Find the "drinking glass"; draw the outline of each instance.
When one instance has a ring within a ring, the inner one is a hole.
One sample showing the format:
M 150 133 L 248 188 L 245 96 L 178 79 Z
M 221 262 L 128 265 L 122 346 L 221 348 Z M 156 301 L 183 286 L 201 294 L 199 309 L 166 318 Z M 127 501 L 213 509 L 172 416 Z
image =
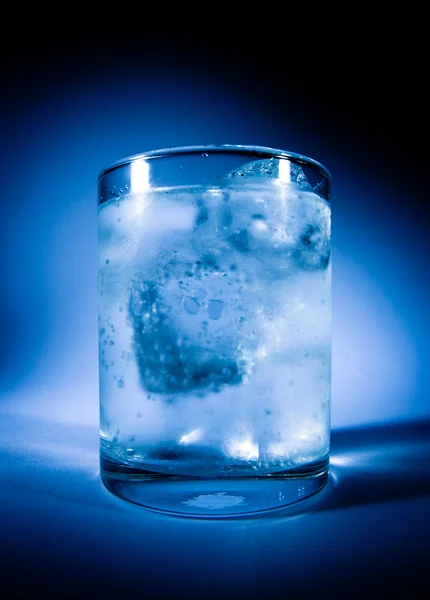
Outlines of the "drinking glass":
M 212 518 L 246 516 L 293 506 L 320 491 L 327 483 L 329 472 L 331 372 L 331 243 L 330 172 L 316 160 L 288 151 L 259 146 L 234 145 L 165 148 L 127 157 L 102 170 L 98 179 L 100 448 L 100 474 L 106 488 L 122 499 L 150 509 L 176 515 Z

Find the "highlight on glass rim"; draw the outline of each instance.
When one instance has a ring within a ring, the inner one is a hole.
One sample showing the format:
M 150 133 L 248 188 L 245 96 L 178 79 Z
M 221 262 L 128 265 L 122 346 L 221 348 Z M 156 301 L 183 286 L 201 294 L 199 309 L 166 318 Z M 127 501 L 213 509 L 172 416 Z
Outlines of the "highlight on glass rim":
M 174 515 L 205 518 L 244 517 L 271 511 L 296 509 L 324 488 L 329 474 L 331 371 L 331 240 L 330 173 L 321 163 L 299 154 L 260 146 L 232 145 L 211 145 L 156 150 L 121 159 L 98 174 L 99 283 L 100 466 L 102 482 L 113 494 L 140 506 Z

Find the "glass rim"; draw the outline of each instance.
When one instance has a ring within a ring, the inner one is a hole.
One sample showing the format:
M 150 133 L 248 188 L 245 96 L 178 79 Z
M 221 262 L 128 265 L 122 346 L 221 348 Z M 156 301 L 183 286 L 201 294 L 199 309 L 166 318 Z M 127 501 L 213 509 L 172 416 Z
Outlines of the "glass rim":
M 330 171 L 321 163 L 314 159 L 298 153 L 270 147 L 253 145 L 223 144 L 215 144 L 211 145 L 203 145 L 175 146 L 152 150 L 127 156 L 116 161 L 100 171 L 97 180 L 99 181 L 109 173 L 115 170 L 128 165 L 139 160 L 146 159 L 148 160 L 178 155 L 182 155 L 228 153 L 234 153 L 247 155 L 251 155 L 255 158 L 263 159 L 276 158 L 289 160 L 297 164 L 311 167 L 316 169 L 322 173 L 330 183 L 332 179 Z

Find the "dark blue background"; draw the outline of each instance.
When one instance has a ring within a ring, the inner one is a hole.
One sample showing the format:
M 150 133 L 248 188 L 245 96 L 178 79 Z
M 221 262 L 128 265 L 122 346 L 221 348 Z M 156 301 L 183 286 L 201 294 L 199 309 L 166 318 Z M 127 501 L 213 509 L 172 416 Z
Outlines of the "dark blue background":
M 306 16 L 250 28 L 235 19 L 213 26 L 159 28 L 150 18 L 106 26 L 80 27 L 41 24 L 28 30 L 13 20 L 2 42 L 0 248 L 1 258 L 0 335 L 0 568 L 2 581 L 18 592 L 27 589 L 54 597 L 94 595 L 92 588 L 110 596 L 146 597 L 187 595 L 200 598 L 215 592 L 224 595 L 302 597 L 325 594 L 344 598 L 354 589 L 364 594 L 389 587 L 417 597 L 424 588 L 429 545 L 429 365 L 428 124 L 424 39 L 417 16 L 393 15 L 379 24 L 364 15 L 340 26 L 306 22 Z M 315 510 L 296 518 L 211 523 L 167 519 L 125 506 L 104 491 L 98 480 L 97 269 L 96 179 L 99 171 L 121 157 L 164 146 L 234 143 L 270 146 L 312 156 L 332 172 L 333 262 L 333 478 Z

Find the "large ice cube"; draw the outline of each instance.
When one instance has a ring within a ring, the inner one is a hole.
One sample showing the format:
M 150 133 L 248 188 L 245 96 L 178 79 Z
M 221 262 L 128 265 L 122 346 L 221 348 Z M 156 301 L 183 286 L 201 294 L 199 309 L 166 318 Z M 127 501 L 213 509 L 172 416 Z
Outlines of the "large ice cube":
M 241 252 L 258 253 L 269 272 L 284 276 L 296 268 L 311 270 L 327 267 L 330 256 L 330 209 L 326 202 L 313 192 L 304 172 L 301 167 L 287 160 L 272 158 L 249 162 L 239 169 L 226 175 L 225 179 L 232 188 L 229 192 L 229 200 L 226 205 L 227 214 L 223 219 L 230 224 L 229 239 L 232 245 Z
M 188 292 L 175 278 L 166 284 L 154 281 L 141 280 L 138 276 L 134 282 L 131 292 L 129 313 L 134 332 L 135 354 L 143 386 L 149 391 L 165 395 L 187 392 L 203 391 L 219 392 L 224 385 L 233 385 L 241 382 L 243 369 L 237 347 L 237 337 L 228 314 L 228 308 L 222 300 L 209 297 L 196 280 Z
M 234 257 L 235 251 L 243 257 L 255 257 L 266 274 L 271 278 L 286 277 L 297 269 L 315 270 L 327 267 L 330 257 L 330 209 L 327 203 L 313 191 L 301 167 L 288 161 L 273 158 L 251 162 L 238 169 L 219 178 L 216 183 L 223 185 L 202 196 L 193 242 L 197 251 L 204 253 L 217 264 L 229 255 Z

